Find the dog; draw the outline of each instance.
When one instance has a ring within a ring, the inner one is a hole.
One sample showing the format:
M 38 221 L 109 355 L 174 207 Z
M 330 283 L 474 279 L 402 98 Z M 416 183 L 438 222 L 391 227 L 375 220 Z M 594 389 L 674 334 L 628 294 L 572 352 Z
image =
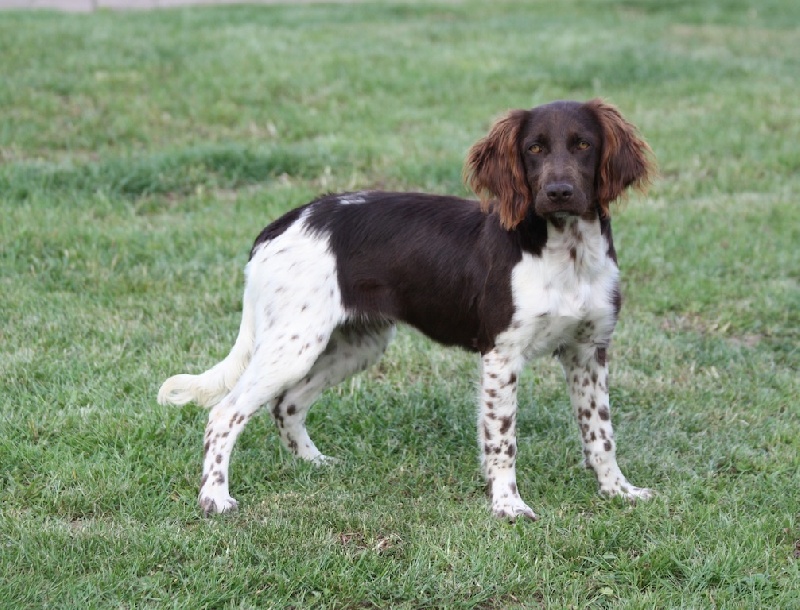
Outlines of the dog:
M 516 478 L 517 378 L 528 361 L 551 353 L 561 361 L 580 432 L 586 466 L 595 471 L 601 493 L 636 501 L 650 498 L 653 491 L 631 485 L 618 467 L 609 404 L 607 351 L 621 305 L 618 268 L 612 237 L 609 206 L 632 188 L 644 191 L 656 172 L 651 148 L 614 106 L 596 98 L 585 103 L 562 101 L 506 114 L 469 151 L 463 176 L 480 201 L 428 194 L 368 191 L 326 195 L 291 211 L 265 227 L 254 242 L 246 268 L 242 320 L 236 341 L 227 358 L 200 375 L 175 375 L 164 382 L 157 397 L 161 404 L 183 405 L 191 401 L 211 409 L 206 429 L 199 505 L 206 516 L 238 508 L 229 491 L 229 460 L 237 437 L 259 408 L 267 405 L 285 447 L 295 456 L 318 463 L 328 460 L 310 439 L 304 423 L 310 406 L 322 391 L 377 362 L 392 339 L 398 322 L 406 323 L 438 342 L 480 354 L 480 383 L 477 427 L 482 467 L 494 516 L 510 520 L 538 517 L 519 495 Z

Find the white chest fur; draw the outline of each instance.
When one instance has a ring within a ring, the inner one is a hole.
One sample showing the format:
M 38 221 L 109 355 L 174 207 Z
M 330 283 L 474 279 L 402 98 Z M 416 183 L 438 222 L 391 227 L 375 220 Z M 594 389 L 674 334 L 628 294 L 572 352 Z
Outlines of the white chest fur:
M 573 219 L 560 231 L 549 225 L 548 241 L 540 256 L 525 254 L 512 273 L 512 293 L 515 311 L 510 328 L 497 338 L 497 343 L 511 347 L 527 360 L 552 352 L 560 346 L 577 341 L 599 345 L 607 345 L 615 323 L 613 291 L 617 288 L 618 268 L 607 254 L 608 243 L 600 231 L 599 223 Z

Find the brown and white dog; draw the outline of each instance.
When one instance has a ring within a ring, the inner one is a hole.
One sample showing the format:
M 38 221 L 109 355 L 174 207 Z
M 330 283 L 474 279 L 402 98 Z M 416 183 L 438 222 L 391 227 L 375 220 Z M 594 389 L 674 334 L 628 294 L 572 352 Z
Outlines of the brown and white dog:
M 311 404 L 322 391 L 377 362 L 393 337 L 397 321 L 407 323 L 438 342 L 477 352 L 482 362 L 477 431 L 483 468 L 495 516 L 537 518 L 519 494 L 515 476 L 517 380 L 528 360 L 554 353 L 562 363 L 581 436 L 586 465 L 594 470 L 602 493 L 632 499 L 648 499 L 653 492 L 630 484 L 618 467 L 609 407 L 607 351 L 622 302 L 608 208 L 628 187 L 645 188 L 654 172 L 649 147 L 615 108 L 597 99 L 584 103 L 565 101 L 508 113 L 469 152 L 464 175 L 482 201 L 415 193 L 365 192 L 327 195 L 291 211 L 265 228 L 254 242 L 247 265 L 241 326 L 235 344 L 227 358 L 202 374 L 171 376 L 160 389 L 158 402 L 180 405 L 192 401 L 211 409 L 205 435 L 200 505 L 205 514 L 234 510 L 238 504 L 229 494 L 229 462 L 234 443 L 247 422 L 263 406 L 268 406 L 286 448 L 297 456 L 320 463 L 326 459 L 309 437 L 304 423 Z

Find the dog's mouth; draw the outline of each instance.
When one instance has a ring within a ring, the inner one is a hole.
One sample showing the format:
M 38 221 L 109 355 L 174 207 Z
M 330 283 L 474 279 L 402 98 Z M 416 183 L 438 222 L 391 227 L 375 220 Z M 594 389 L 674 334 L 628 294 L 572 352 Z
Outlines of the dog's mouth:
M 552 212 L 547 214 L 546 217 L 556 220 L 563 221 L 569 218 L 578 215 L 571 211 L 561 210 L 563 211 L 558 211 Z
M 535 209 L 538 214 L 548 220 L 553 220 L 557 222 L 565 222 L 567 219 L 584 215 L 588 211 L 587 198 L 578 190 L 566 201 L 553 201 L 548 198 L 545 193 L 540 193 L 535 200 Z
M 582 216 L 576 212 L 567 210 L 558 210 L 560 211 L 549 212 L 543 215 L 546 221 L 553 225 L 555 227 L 560 229 L 564 227 L 572 221 L 572 220 Z

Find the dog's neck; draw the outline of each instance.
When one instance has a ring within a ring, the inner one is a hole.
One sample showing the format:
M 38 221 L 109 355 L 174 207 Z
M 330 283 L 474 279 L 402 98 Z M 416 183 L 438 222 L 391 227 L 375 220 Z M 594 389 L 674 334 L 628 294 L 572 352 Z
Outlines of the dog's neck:
M 531 212 L 516 230 L 523 250 L 538 256 L 546 249 L 553 251 L 561 249 L 571 253 L 573 247 L 576 254 L 582 254 L 586 249 L 593 259 L 603 253 L 616 263 L 616 256 L 613 245 L 610 219 L 600 213 L 599 207 L 595 207 L 592 211 L 585 215 L 544 218 Z
M 610 259 L 616 262 L 613 252 L 613 245 L 611 241 L 610 226 L 608 219 L 602 219 L 599 215 L 592 219 L 583 217 L 571 216 L 547 221 L 547 240 L 543 250 L 543 255 L 572 270 L 578 277 L 591 278 L 602 272 L 608 264 Z

